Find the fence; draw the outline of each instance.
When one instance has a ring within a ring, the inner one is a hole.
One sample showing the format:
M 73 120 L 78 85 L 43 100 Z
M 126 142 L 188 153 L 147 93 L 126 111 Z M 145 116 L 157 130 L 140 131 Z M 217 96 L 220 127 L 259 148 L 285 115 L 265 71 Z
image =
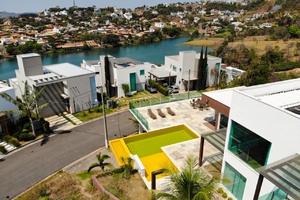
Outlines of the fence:
M 148 122 L 147 121 L 138 111 L 134 105 L 130 102 L 129 101 L 129 106 L 130 110 L 139 120 L 146 129 L 149 130 Z

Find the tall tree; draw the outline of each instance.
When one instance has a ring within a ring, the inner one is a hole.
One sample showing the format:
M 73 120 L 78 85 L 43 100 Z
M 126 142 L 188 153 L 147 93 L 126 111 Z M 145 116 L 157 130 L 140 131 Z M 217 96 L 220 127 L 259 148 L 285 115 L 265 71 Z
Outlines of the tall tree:
M 201 50 L 200 57 L 198 61 L 198 70 L 197 79 L 198 77 L 196 88 L 198 89 L 196 90 L 201 90 L 201 83 L 202 71 L 202 67 L 201 67 L 203 60 L 203 47 L 201 47 Z
M 205 56 L 203 59 L 203 48 L 202 46 L 200 56 L 198 64 L 198 77 L 197 86 L 197 90 L 204 90 L 206 88 L 207 74 L 207 46 L 205 52 Z
M 27 81 L 26 80 L 24 88 L 24 92 L 21 99 L 17 97 L 16 99 L 5 93 L 0 93 L 0 96 L 4 99 L 12 103 L 17 106 L 20 110 L 9 110 L 3 111 L 9 113 L 14 113 L 18 114 L 18 118 L 27 117 L 29 118 L 31 125 L 33 134 L 35 135 L 35 130 L 34 130 L 32 114 L 37 112 L 38 111 L 43 109 L 49 105 L 49 103 L 45 103 L 41 105 L 37 105 L 39 101 L 42 96 L 44 90 L 44 86 L 39 92 L 36 92 L 36 88 L 35 88 L 31 91 Z
M 103 172 L 105 168 L 105 167 L 112 168 L 113 168 L 113 165 L 111 163 L 105 162 L 106 160 L 110 158 L 111 157 L 105 154 L 101 155 L 101 153 L 100 153 L 96 155 L 97 159 L 98 162 L 91 164 L 89 168 L 88 167 L 88 172 L 90 172 L 93 168 L 98 167 L 100 167 Z
M 105 66 L 104 64 L 105 70 L 105 85 L 107 93 L 107 96 L 110 97 L 111 97 L 110 90 L 110 85 L 111 87 L 110 80 L 110 76 L 111 78 L 110 73 L 109 60 L 107 54 L 105 57 Z
M 215 189 L 216 179 L 210 176 L 203 171 L 199 168 L 197 158 L 193 156 L 188 156 L 182 168 L 181 172 L 172 174 L 170 180 L 170 191 L 166 192 L 156 192 L 155 196 L 159 199 L 160 198 L 164 199 L 183 200 L 208 200 L 212 198 L 214 189 Z

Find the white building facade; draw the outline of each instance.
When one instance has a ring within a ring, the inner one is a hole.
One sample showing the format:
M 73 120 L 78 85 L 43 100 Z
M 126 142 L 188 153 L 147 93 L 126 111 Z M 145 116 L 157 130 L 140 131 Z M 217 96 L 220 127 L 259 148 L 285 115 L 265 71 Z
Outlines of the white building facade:
M 38 105 L 48 102 L 51 104 L 39 112 L 44 117 L 62 113 L 66 111 L 72 113 L 74 113 L 89 109 L 94 106 L 98 105 L 97 99 L 95 73 L 76 66 L 69 63 L 65 63 L 45 66 L 42 65 L 40 54 L 31 53 L 27 54 L 18 55 L 17 58 L 19 69 L 15 71 L 16 77 L 9 80 L 11 86 L 14 88 L 16 96 L 20 97 L 23 92 L 25 82 L 27 81 L 31 91 L 35 88 L 38 91 L 44 87 L 45 89 Z
M 248 87 L 233 89 L 232 94 L 228 124 L 223 158 L 222 173 L 227 183 L 224 184 L 225 188 L 237 199 L 242 199 L 244 200 L 253 199 L 259 175 L 259 168 L 290 156 L 296 153 L 300 154 L 300 144 L 299 146 L 300 137 L 299 133 L 300 127 L 300 79 L 286 81 Z M 268 180 L 264 179 L 258 199 L 269 199 L 272 197 L 278 199 L 285 199 L 287 196 L 283 191 Z M 278 172 L 279 176 L 282 172 Z M 290 172 L 290 169 L 285 170 Z M 300 178 L 300 173 L 297 177 Z

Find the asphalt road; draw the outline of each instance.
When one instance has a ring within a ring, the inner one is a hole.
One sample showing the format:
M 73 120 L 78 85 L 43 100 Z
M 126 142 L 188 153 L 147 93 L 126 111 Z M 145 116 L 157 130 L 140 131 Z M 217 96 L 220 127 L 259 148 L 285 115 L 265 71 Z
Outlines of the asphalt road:
M 60 170 L 67 165 L 105 145 L 104 140 L 104 135 L 103 118 L 91 122 L 85 123 L 76 127 L 67 133 L 58 134 L 48 138 L 48 141 L 38 141 L 6 156 L 4 160 L 0 160 L 0 200 L 10 199 L 16 196 L 22 192 L 55 172 Z M 132 117 L 129 111 L 124 111 L 107 117 L 107 125 L 109 140 L 136 132 L 136 128 L 128 118 Z

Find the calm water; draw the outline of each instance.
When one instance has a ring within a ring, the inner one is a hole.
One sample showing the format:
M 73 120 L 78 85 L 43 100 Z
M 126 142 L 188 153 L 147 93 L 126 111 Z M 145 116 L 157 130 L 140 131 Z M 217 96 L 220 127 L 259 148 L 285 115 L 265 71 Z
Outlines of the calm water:
M 146 62 L 151 62 L 157 64 L 164 64 L 164 57 L 168 55 L 174 55 L 179 54 L 179 51 L 190 50 L 194 50 L 200 53 L 200 47 L 190 46 L 184 46 L 180 44 L 188 40 L 187 36 L 182 38 L 178 38 L 166 40 L 162 41 L 163 42 L 142 45 L 118 48 L 106 49 L 102 49 L 89 51 L 68 53 L 45 55 L 42 56 L 42 61 L 43 65 L 47 65 L 68 62 L 78 66 L 82 63 L 83 60 L 99 60 L 99 56 L 108 54 L 113 56 L 117 58 L 125 57 L 129 57 L 136 60 Z M 10 78 L 15 77 L 15 71 L 18 67 L 16 57 L 11 59 L 0 59 L 0 80 L 7 80 Z

